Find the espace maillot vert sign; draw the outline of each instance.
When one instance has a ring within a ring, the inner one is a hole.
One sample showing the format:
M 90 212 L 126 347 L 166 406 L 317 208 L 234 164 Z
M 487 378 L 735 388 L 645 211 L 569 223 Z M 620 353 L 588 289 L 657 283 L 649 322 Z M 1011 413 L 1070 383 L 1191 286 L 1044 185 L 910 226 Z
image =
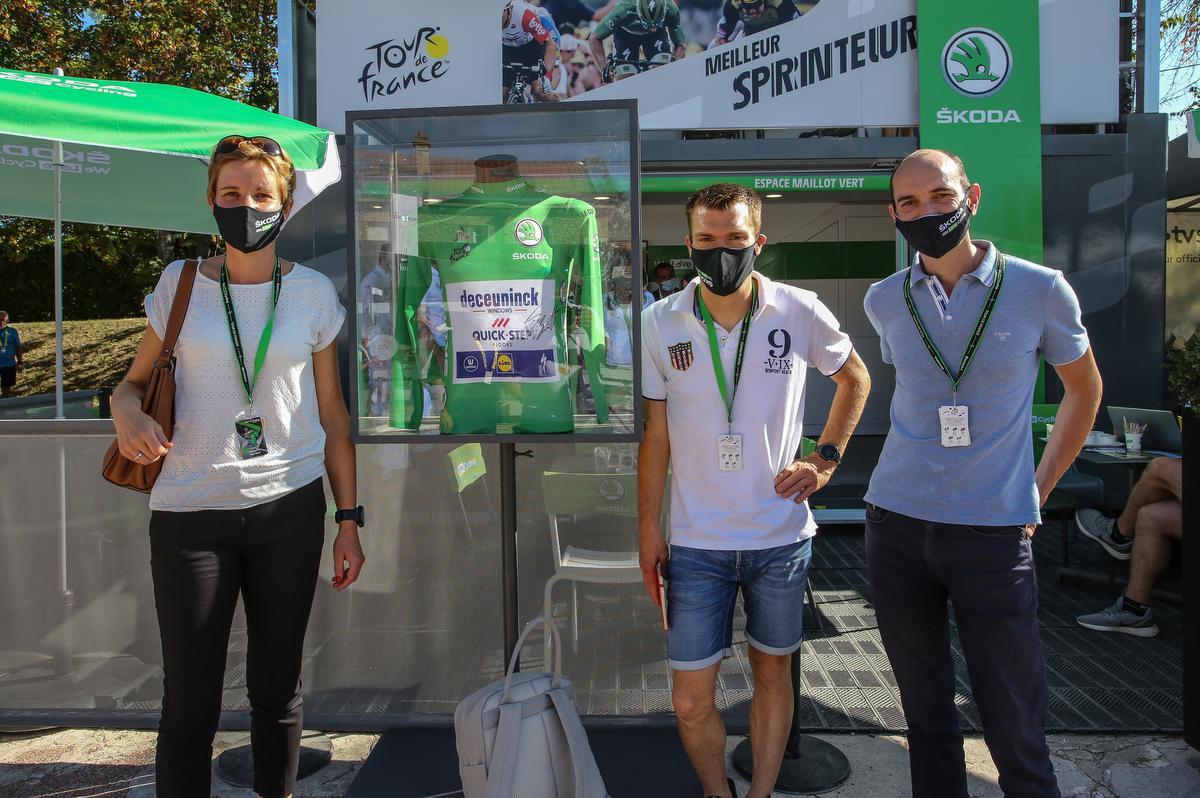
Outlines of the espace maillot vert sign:
M 948 91 L 963 99 L 985 99 L 1004 90 L 1015 60 L 1004 44 L 1006 36 L 983 25 L 962 24 L 950 31 L 962 40 L 929 32 L 948 18 L 965 19 L 971 10 L 998 4 L 949 2 L 942 20 L 931 19 L 918 0 L 820 0 L 800 17 L 752 34 L 738 33 L 726 43 L 711 47 L 720 4 L 705 0 L 658 0 L 677 7 L 687 52 L 683 59 L 652 68 L 644 49 L 636 59 L 646 71 L 604 85 L 591 49 L 597 22 L 552 18 L 546 10 L 517 0 L 507 28 L 501 25 L 502 0 L 456 0 L 434 4 L 418 0 L 322 0 L 317 15 L 318 75 L 318 124 L 343 133 L 345 111 L 497 104 L 515 91 L 533 101 L 532 90 L 512 82 L 517 71 L 503 69 L 506 60 L 525 59 L 535 64 L 544 39 L 555 41 L 561 56 L 554 75 L 544 86 L 563 100 L 637 98 L 645 129 L 906 126 L 929 123 L 951 126 L 1015 124 L 1009 108 L 989 104 L 929 106 L 918 92 L 930 78 L 917 59 L 934 58 Z M 1035 87 L 1042 120 L 1050 124 L 1117 121 L 1118 0 L 1042 0 L 1022 22 L 1040 49 L 1041 79 Z M 620 31 L 603 41 L 609 53 Z M 669 53 L 675 43 L 670 37 L 662 45 Z

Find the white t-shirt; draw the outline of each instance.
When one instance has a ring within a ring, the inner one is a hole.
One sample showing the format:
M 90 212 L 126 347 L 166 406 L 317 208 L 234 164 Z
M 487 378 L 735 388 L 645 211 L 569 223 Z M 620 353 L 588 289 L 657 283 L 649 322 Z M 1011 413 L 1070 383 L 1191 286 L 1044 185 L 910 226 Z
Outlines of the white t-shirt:
M 323 476 L 325 435 L 319 419 L 312 356 L 333 342 L 346 317 L 332 282 L 322 274 L 297 263 L 283 278 L 272 337 L 263 368 L 255 384 L 253 408 L 247 407 L 218 282 L 198 273 L 177 346 L 174 446 L 165 458 L 163 469 L 150 495 L 151 510 L 190 511 L 206 509 L 239 509 L 265 503 Z M 248 371 L 253 370 L 254 358 L 272 303 L 272 282 L 230 286 Z M 165 269 L 154 292 L 146 297 L 145 309 L 151 327 L 163 337 L 184 261 L 175 261 Z M 234 422 L 242 416 L 261 416 L 268 454 L 254 459 L 241 460 Z
M 718 466 L 717 437 L 728 432 L 726 410 L 716 382 L 706 325 L 697 315 L 695 297 L 700 281 L 695 278 L 682 290 L 643 311 L 642 393 L 647 399 L 666 400 L 672 473 L 670 542 L 674 545 L 711 550 L 759 550 L 798 542 L 814 535 L 817 527 L 807 507 L 775 494 L 774 477 L 795 458 L 801 446 L 807 368 L 814 367 L 827 376 L 839 371 L 852 351 L 851 341 L 813 292 L 774 282 L 755 272 L 759 284 L 757 313 L 753 316 L 733 412 L 733 432 L 742 436 L 743 470 L 723 473 Z M 732 386 L 738 342 L 742 327 L 741 322 L 729 333 L 716 325 L 727 386 Z

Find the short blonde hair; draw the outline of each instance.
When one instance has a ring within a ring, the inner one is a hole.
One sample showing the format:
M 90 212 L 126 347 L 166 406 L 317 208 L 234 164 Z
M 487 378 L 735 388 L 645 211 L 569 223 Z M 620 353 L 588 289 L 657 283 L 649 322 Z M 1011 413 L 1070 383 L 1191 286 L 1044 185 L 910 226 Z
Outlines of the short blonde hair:
M 248 140 L 242 140 L 232 152 L 221 154 L 214 153 L 208 166 L 208 198 L 214 201 L 220 172 L 225 165 L 232 162 L 258 162 L 264 164 L 275 178 L 285 207 L 292 202 L 296 183 L 296 174 L 293 162 L 282 148 L 279 156 L 270 155 Z

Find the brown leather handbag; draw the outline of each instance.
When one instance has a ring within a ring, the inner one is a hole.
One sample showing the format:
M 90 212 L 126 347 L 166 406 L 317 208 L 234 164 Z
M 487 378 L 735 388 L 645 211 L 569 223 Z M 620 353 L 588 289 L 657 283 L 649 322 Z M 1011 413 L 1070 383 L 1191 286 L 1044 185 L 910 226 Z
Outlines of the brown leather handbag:
M 184 265 L 172 304 L 162 349 L 154 362 L 142 403 L 141 409 L 161 426 L 168 439 L 172 439 L 174 426 L 175 368 L 174 351 L 188 308 L 198 266 L 200 260 L 189 260 Z M 102 476 L 114 485 L 149 494 L 162 468 L 164 457 L 148 464 L 126 458 L 120 451 L 115 439 L 104 455 L 102 463 Z

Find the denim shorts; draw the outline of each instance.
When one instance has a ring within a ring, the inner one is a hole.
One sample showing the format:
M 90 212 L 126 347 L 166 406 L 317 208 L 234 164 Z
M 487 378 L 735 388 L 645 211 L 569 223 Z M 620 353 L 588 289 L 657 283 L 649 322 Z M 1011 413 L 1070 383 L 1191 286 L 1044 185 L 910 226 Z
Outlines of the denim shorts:
M 734 607 L 739 587 L 742 592 L 747 619 L 746 636 L 750 645 L 766 654 L 787 655 L 797 650 L 802 643 L 805 587 L 811 559 L 812 538 L 803 541 L 763 550 L 723 551 L 671 546 L 667 572 L 668 626 L 668 659 L 670 667 L 677 670 L 698 670 L 711 666 L 732 653 Z

